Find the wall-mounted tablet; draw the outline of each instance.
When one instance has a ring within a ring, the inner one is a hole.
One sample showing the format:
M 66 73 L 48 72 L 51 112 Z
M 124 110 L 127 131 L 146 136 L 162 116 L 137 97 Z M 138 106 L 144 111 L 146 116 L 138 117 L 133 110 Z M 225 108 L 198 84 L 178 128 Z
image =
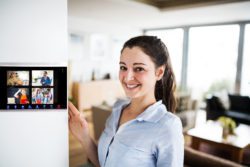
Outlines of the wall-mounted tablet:
M 29 109 L 33 110 L 42 109 L 67 109 L 67 67 L 60 67 L 58 66 L 54 67 L 28 66 L 24 67 L 18 66 L 0 66 L 0 78 L 1 76 L 0 85 L 0 90 L 1 94 L 0 99 L 0 110 L 15 110 L 20 111 L 23 109 Z

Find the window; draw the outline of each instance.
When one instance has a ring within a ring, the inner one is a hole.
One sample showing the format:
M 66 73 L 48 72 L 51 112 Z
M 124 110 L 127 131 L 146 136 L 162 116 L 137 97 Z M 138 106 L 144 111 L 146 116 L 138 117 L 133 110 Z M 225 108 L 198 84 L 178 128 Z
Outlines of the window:
M 176 77 L 177 85 L 181 84 L 180 83 L 181 77 L 182 57 L 183 47 L 183 29 L 179 28 L 177 29 L 161 30 L 147 31 L 146 34 L 149 35 L 154 35 L 161 39 L 166 45 L 168 49 L 172 64 L 174 72 Z
M 249 49 L 250 41 L 250 24 L 247 24 L 245 28 L 244 46 L 243 57 L 243 63 L 242 72 L 241 89 L 241 94 L 250 96 L 250 47 Z
M 188 87 L 191 88 L 192 96 L 196 98 L 201 98 L 207 93 L 211 93 L 225 89 L 231 92 L 234 90 L 234 86 L 236 74 L 236 68 L 238 48 L 239 29 L 239 25 L 225 25 L 221 26 L 214 26 L 198 27 L 190 28 L 189 40 L 188 81 Z

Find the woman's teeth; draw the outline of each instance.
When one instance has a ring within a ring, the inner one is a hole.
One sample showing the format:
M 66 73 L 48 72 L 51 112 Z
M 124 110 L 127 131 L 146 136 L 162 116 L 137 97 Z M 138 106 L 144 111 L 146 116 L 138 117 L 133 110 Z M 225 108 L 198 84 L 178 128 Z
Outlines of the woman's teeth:
M 139 84 L 135 84 L 137 85 L 133 84 L 134 85 L 130 84 L 131 85 L 126 84 L 127 88 L 131 89 L 135 88 L 139 86 Z

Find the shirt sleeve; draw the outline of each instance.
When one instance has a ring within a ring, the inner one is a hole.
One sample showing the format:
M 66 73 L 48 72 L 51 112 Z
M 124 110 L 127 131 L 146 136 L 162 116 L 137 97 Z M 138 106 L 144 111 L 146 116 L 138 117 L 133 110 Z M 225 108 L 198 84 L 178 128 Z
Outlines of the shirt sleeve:
M 183 167 L 184 151 L 184 140 L 182 132 L 182 124 L 179 118 L 175 117 L 174 119 L 165 124 L 166 126 L 161 127 L 160 134 L 156 137 L 158 138 L 156 146 L 156 166 L 159 167 Z

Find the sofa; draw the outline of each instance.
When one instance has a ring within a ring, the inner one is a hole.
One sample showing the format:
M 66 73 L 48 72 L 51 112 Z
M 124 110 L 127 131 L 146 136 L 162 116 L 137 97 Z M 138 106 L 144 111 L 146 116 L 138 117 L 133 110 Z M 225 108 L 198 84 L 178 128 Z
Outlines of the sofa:
M 206 108 L 207 120 L 215 120 L 219 118 L 217 117 L 224 116 L 229 117 L 236 121 L 237 124 L 242 123 L 250 125 L 250 100 L 249 96 L 244 96 L 238 95 L 228 94 L 228 100 L 229 104 L 227 108 L 226 106 L 221 98 L 217 96 L 213 95 L 206 99 Z
M 242 167 L 242 165 L 236 163 L 219 157 L 217 157 L 213 155 L 208 154 L 197 150 L 195 150 L 187 146 L 185 146 L 184 151 L 184 167 Z

